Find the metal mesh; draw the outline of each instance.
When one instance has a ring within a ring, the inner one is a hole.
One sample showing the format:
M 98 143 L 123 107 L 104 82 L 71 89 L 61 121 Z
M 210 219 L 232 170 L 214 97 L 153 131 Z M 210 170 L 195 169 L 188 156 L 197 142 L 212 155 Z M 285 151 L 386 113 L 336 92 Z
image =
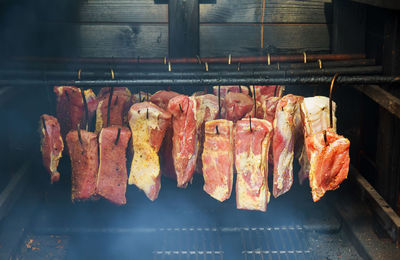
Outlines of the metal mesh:
M 299 226 L 294 227 L 273 227 L 263 228 L 243 228 L 240 232 L 242 244 L 242 254 L 245 260 L 249 259 L 311 259 L 312 257 L 311 250 L 308 244 L 303 229 Z
M 161 228 L 158 236 L 162 237 L 162 241 L 161 250 L 153 251 L 154 259 L 197 259 L 201 260 L 210 259 L 216 260 L 219 259 L 223 259 L 224 252 L 222 251 L 221 240 L 219 234 L 219 230 L 215 228 L 167 228 L 165 229 Z

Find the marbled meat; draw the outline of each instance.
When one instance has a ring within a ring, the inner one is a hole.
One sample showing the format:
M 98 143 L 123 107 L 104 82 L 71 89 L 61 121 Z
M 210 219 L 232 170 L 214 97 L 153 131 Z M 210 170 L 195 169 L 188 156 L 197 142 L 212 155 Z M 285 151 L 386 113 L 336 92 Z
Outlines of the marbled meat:
M 170 100 L 168 106 L 168 110 L 173 116 L 172 122 L 173 128 L 173 148 L 172 153 L 176 175 L 177 175 L 177 186 L 184 188 L 192 179 L 195 168 L 199 146 L 196 130 L 196 103 L 195 97 L 190 97 L 183 95 L 179 95 Z
M 233 179 L 233 154 L 234 150 L 233 135 L 233 123 L 230 121 L 222 119 L 205 122 L 205 135 L 204 148 L 202 156 L 203 167 L 204 187 L 203 186 L 204 191 L 217 200 L 222 202 L 230 197 L 232 191 Z
M 99 138 L 99 167 L 96 186 L 96 193 L 106 199 L 118 205 L 126 204 L 126 198 L 125 196 L 127 184 L 126 151 L 131 134 L 129 128 L 118 126 L 110 126 L 112 127 L 103 128 L 100 133 Z
M 270 144 L 272 131 L 272 124 L 266 120 L 260 119 L 252 119 L 250 124 L 250 119 L 243 119 L 236 122 L 235 137 L 235 165 L 237 173 L 236 188 L 236 204 L 238 209 L 257 210 L 266 211 L 270 196 L 268 185 L 268 152 Z
M 71 195 L 72 201 L 94 199 L 96 194 L 96 185 L 98 170 L 98 145 L 97 136 L 95 133 L 82 130 L 81 129 L 79 135 L 77 130 L 72 130 L 67 134 L 66 141 L 71 162 L 72 170 L 72 193 Z
M 134 155 L 131 166 L 129 178 L 129 184 L 133 184 L 145 192 L 146 196 L 153 201 L 157 198 L 161 185 L 160 165 L 159 162 L 158 152 L 162 143 L 165 133 L 171 122 L 171 114 L 163 109 L 152 103 L 148 102 L 142 102 L 133 105 L 129 112 L 129 123 L 132 133 L 132 140 Z
M 57 169 L 58 167 L 59 161 L 62 156 L 62 152 L 64 148 L 64 144 L 60 132 L 60 126 L 58 122 L 57 118 L 46 114 L 43 114 L 39 123 L 40 124 L 41 144 L 41 151 L 43 164 L 46 169 L 50 175 L 51 184 L 60 180 L 60 174 Z

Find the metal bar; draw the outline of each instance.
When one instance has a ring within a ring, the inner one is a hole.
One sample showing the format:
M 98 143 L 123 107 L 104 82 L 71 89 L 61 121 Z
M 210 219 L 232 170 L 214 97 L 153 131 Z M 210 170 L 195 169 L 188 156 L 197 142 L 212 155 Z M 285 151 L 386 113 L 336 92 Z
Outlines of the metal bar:
M 354 86 L 354 88 L 358 90 L 367 96 L 394 115 L 399 118 L 400 118 L 400 99 L 391 94 L 382 88 L 376 85 L 371 85 L 367 86 Z
M 186 79 L 142 79 L 120 80 L 45 80 L 41 79 L 29 80 L 0 80 L 0 86 L 46 86 L 53 86 L 62 85 L 66 86 L 70 85 L 74 86 L 95 87 L 118 86 L 191 86 L 224 85 L 273 85 L 277 84 L 282 85 L 308 85 L 329 84 L 332 78 L 328 76 L 317 76 L 313 77 L 301 77 L 279 78 L 261 78 L 208 78 Z M 400 82 L 400 77 L 386 76 L 375 76 L 355 75 L 353 76 L 339 76 L 336 81 L 336 84 L 356 85 L 377 84 L 392 84 Z
M 45 62 L 58 62 L 63 63 L 68 62 L 91 63 L 106 63 L 110 64 L 121 63 L 157 63 L 161 64 L 168 60 L 172 63 L 198 63 L 199 61 L 197 57 L 189 58 L 175 58 L 171 59 L 163 58 L 91 58 L 72 58 L 50 57 L 20 57 L 13 59 L 17 61 L 38 62 L 36 61 Z M 329 60 L 341 60 L 362 59 L 366 58 L 365 54 L 307 54 L 306 57 L 307 62 L 316 61 L 320 59 L 324 61 Z M 304 54 L 295 54 L 293 55 L 270 55 L 270 62 L 304 62 Z M 231 63 L 266 63 L 268 59 L 267 55 L 263 56 L 231 57 Z M 228 63 L 230 57 L 206 57 L 200 58 L 200 62 L 215 63 Z
M 9 210 L 12 206 L 26 185 L 28 181 L 28 176 L 29 172 L 28 170 L 32 162 L 29 160 L 23 164 L 19 170 L 15 173 L 11 179 L 8 184 L 0 194 L 0 221 L 6 216 Z
M 383 72 L 383 66 L 363 66 L 361 67 L 326 68 L 324 69 L 301 69 L 279 70 L 253 71 L 216 71 L 206 72 L 202 71 L 190 72 L 122 72 L 114 71 L 115 77 L 121 79 L 138 79 L 177 78 L 181 79 L 186 78 L 203 78 L 224 77 L 239 78 L 248 77 L 283 77 L 304 76 L 333 75 L 338 72 L 341 75 L 348 75 L 355 74 L 359 75 L 374 74 L 379 74 Z M 41 78 L 52 79 L 56 78 L 75 79 L 77 75 L 75 71 L 45 71 L 35 70 L 31 71 L 21 70 L 0 70 L 0 77 L 4 79 L 5 78 L 15 77 L 20 79 L 23 78 Z M 108 69 L 107 71 L 82 71 L 80 76 L 84 79 L 97 79 L 101 78 L 108 79 L 112 77 L 111 73 Z
M 20 62 L 8 62 L 0 65 L 0 67 L 4 69 L 23 69 L 27 70 L 34 69 L 41 70 L 45 69 L 50 70 L 62 69 L 60 70 L 70 69 L 74 71 L 81 69 L 83 72 L 87 70 L 109 70 L 110 66 L 115 70 L 121 71 L 125 70 L 134 71 L 161 71 L 168 72 L 168 64 L 125 63 L 112 64 L 90 63 L 50 63 L 36 62 L 32 63 Z M 355 60 L 322 61 L 321 62 L 322 68 L 344 67 L 367 66 L 371 66 L 376 65 L 375 59 L 359 59 Z M 308 62 L 306 63 L 285 63 L 279 64 L 279 68 L 282 70 L 293 69 L 305 69 L 320 68 L 319 62 Z M 278 68 L 278 63 L 274 63 L 270 65 L 264 64 L 253 64 L 250 63 L 246 64 L 241 64 L 240 71 L 253 70 L 277 70 Z M 171 63 L 172 71 L 204 71 L 204 64 L 177 64 Z M 226 71 L 237 71 L 237 64 L 209 64 L 209 70 L 213 71 L 217 71 L 221 70 Z

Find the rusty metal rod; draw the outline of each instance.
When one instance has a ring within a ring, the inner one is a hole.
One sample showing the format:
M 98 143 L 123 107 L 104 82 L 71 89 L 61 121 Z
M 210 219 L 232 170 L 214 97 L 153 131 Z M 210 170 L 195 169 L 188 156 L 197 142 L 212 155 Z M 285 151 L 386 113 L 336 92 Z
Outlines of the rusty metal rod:
M 227 78 L 223 77 L 217 78 L 176 79 L 141 79 L 119 80 L 45 80 L 41 79 L 29 80 L 0 80 L 0 86 L 47 86 L 66 85 L 90 87 L 123 86 L 174 86 L 203 86 L 226 85 L 311 85 L 319 85 L 324 84 L 328 85 L 333 78 L 329 76 L 309 76 L 307 77 L 270 78 L 269 77 L 251 78 Z M 400 81 L 400 77 L 391 76 L 365 75 L 355 75 L 353 76 L 339 76 L 336 81 L 336 84 L 360 85 L 365 84 L 398 84 Z
M 63 63 L 67 62 L 90 63 L 105 63 L 109 64 L 122 63 L 153 63 L 164 64 L 169 62 L 174 63 L 199 63 L 199 57 L 175 58 L 170 59 L 165 57 L 159 58 L 82 58 L 75 58 L 53 57 L 19 57 L 12 59 L 16 61 L 37 62 L 48 62 Z M 366 58 L 365 54 L 307 54 L 306 57 L 307 62 L 320 60 L 325 61 L 330 60 L 341 60 L 362 59 Z M 294 54 L 292 55 L 270 55 L 270 62 L 304 62 L 304 54 Z M 266 63 L 268 59 L 267 55 L 263 56 L 246 56 L 239 57 L 231 56 L 231 63 Z M 229 56 L 224 57 L 206 57 L 200 58 L 201 63 L 229 63 Z
M 320 68 L 308 69 L 274 70 L 256 71 L 212 71 L 206 72 L 204 71 L 188 72 L 120 72 L 115 70 L 114 75 L 120 79 L 139 79 L 176 78 L 204 78 L 227 77 L 281 77 L 304 76 L 331 75 L 338 73 L 342 75 L 356 75 L 379 74 L 383 72 L 383 66 L 362 66 L 360 67 L 350 67 L 328 68 L 318 69 Z M 73 79 L 77 76 L 75 71 L 46 71 L 46 72 L 37 70 L 33 71 L 11 70 L 0 70 L 0 77 L 4 79 L 11 78 L 43 78 L 44 74 L 46 79 Z M 110 70 L 100 71 L 88 71 L 86 70 L 81 72 L 81 79 L 108 79 L 112 76 Z

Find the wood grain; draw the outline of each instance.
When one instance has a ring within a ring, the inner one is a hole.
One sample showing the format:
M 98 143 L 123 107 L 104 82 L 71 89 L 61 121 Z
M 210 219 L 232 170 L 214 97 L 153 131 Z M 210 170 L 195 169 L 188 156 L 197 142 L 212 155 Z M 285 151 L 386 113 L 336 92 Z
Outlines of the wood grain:
M 268 52 L 273 53 L 293 52 L 302 53 L 302 51 L 329 51 L 329 25 L 264 25 L 264 50 L 260 50 L 260 27 L 257 25 L 237 25 L 233 26 L 223 25 L 202 25 L 200 28 L 200 50 L 201 56 L 226 56 L 231 53 L 234 56 L 259 55 L 264 55 Z
M 78 21 L 83 22 L 100 22 L 155 23 L 168 23 L 168 8 L 166 4 L 154 4 L 154 0 L 137 0 L 133 1 L 121 0 L 92 0 L 88 1 L 79 1 L 79 8 Z M 266 0 L 266 10 L 264 20 L 265 23 L 330 23 L 332 20 L 332 13 L 331 0 Z M 260 7 L 260 0 L 219 0 L 214 4 L 200 4 L 200 23 L 259 23 L 261 14 Z

